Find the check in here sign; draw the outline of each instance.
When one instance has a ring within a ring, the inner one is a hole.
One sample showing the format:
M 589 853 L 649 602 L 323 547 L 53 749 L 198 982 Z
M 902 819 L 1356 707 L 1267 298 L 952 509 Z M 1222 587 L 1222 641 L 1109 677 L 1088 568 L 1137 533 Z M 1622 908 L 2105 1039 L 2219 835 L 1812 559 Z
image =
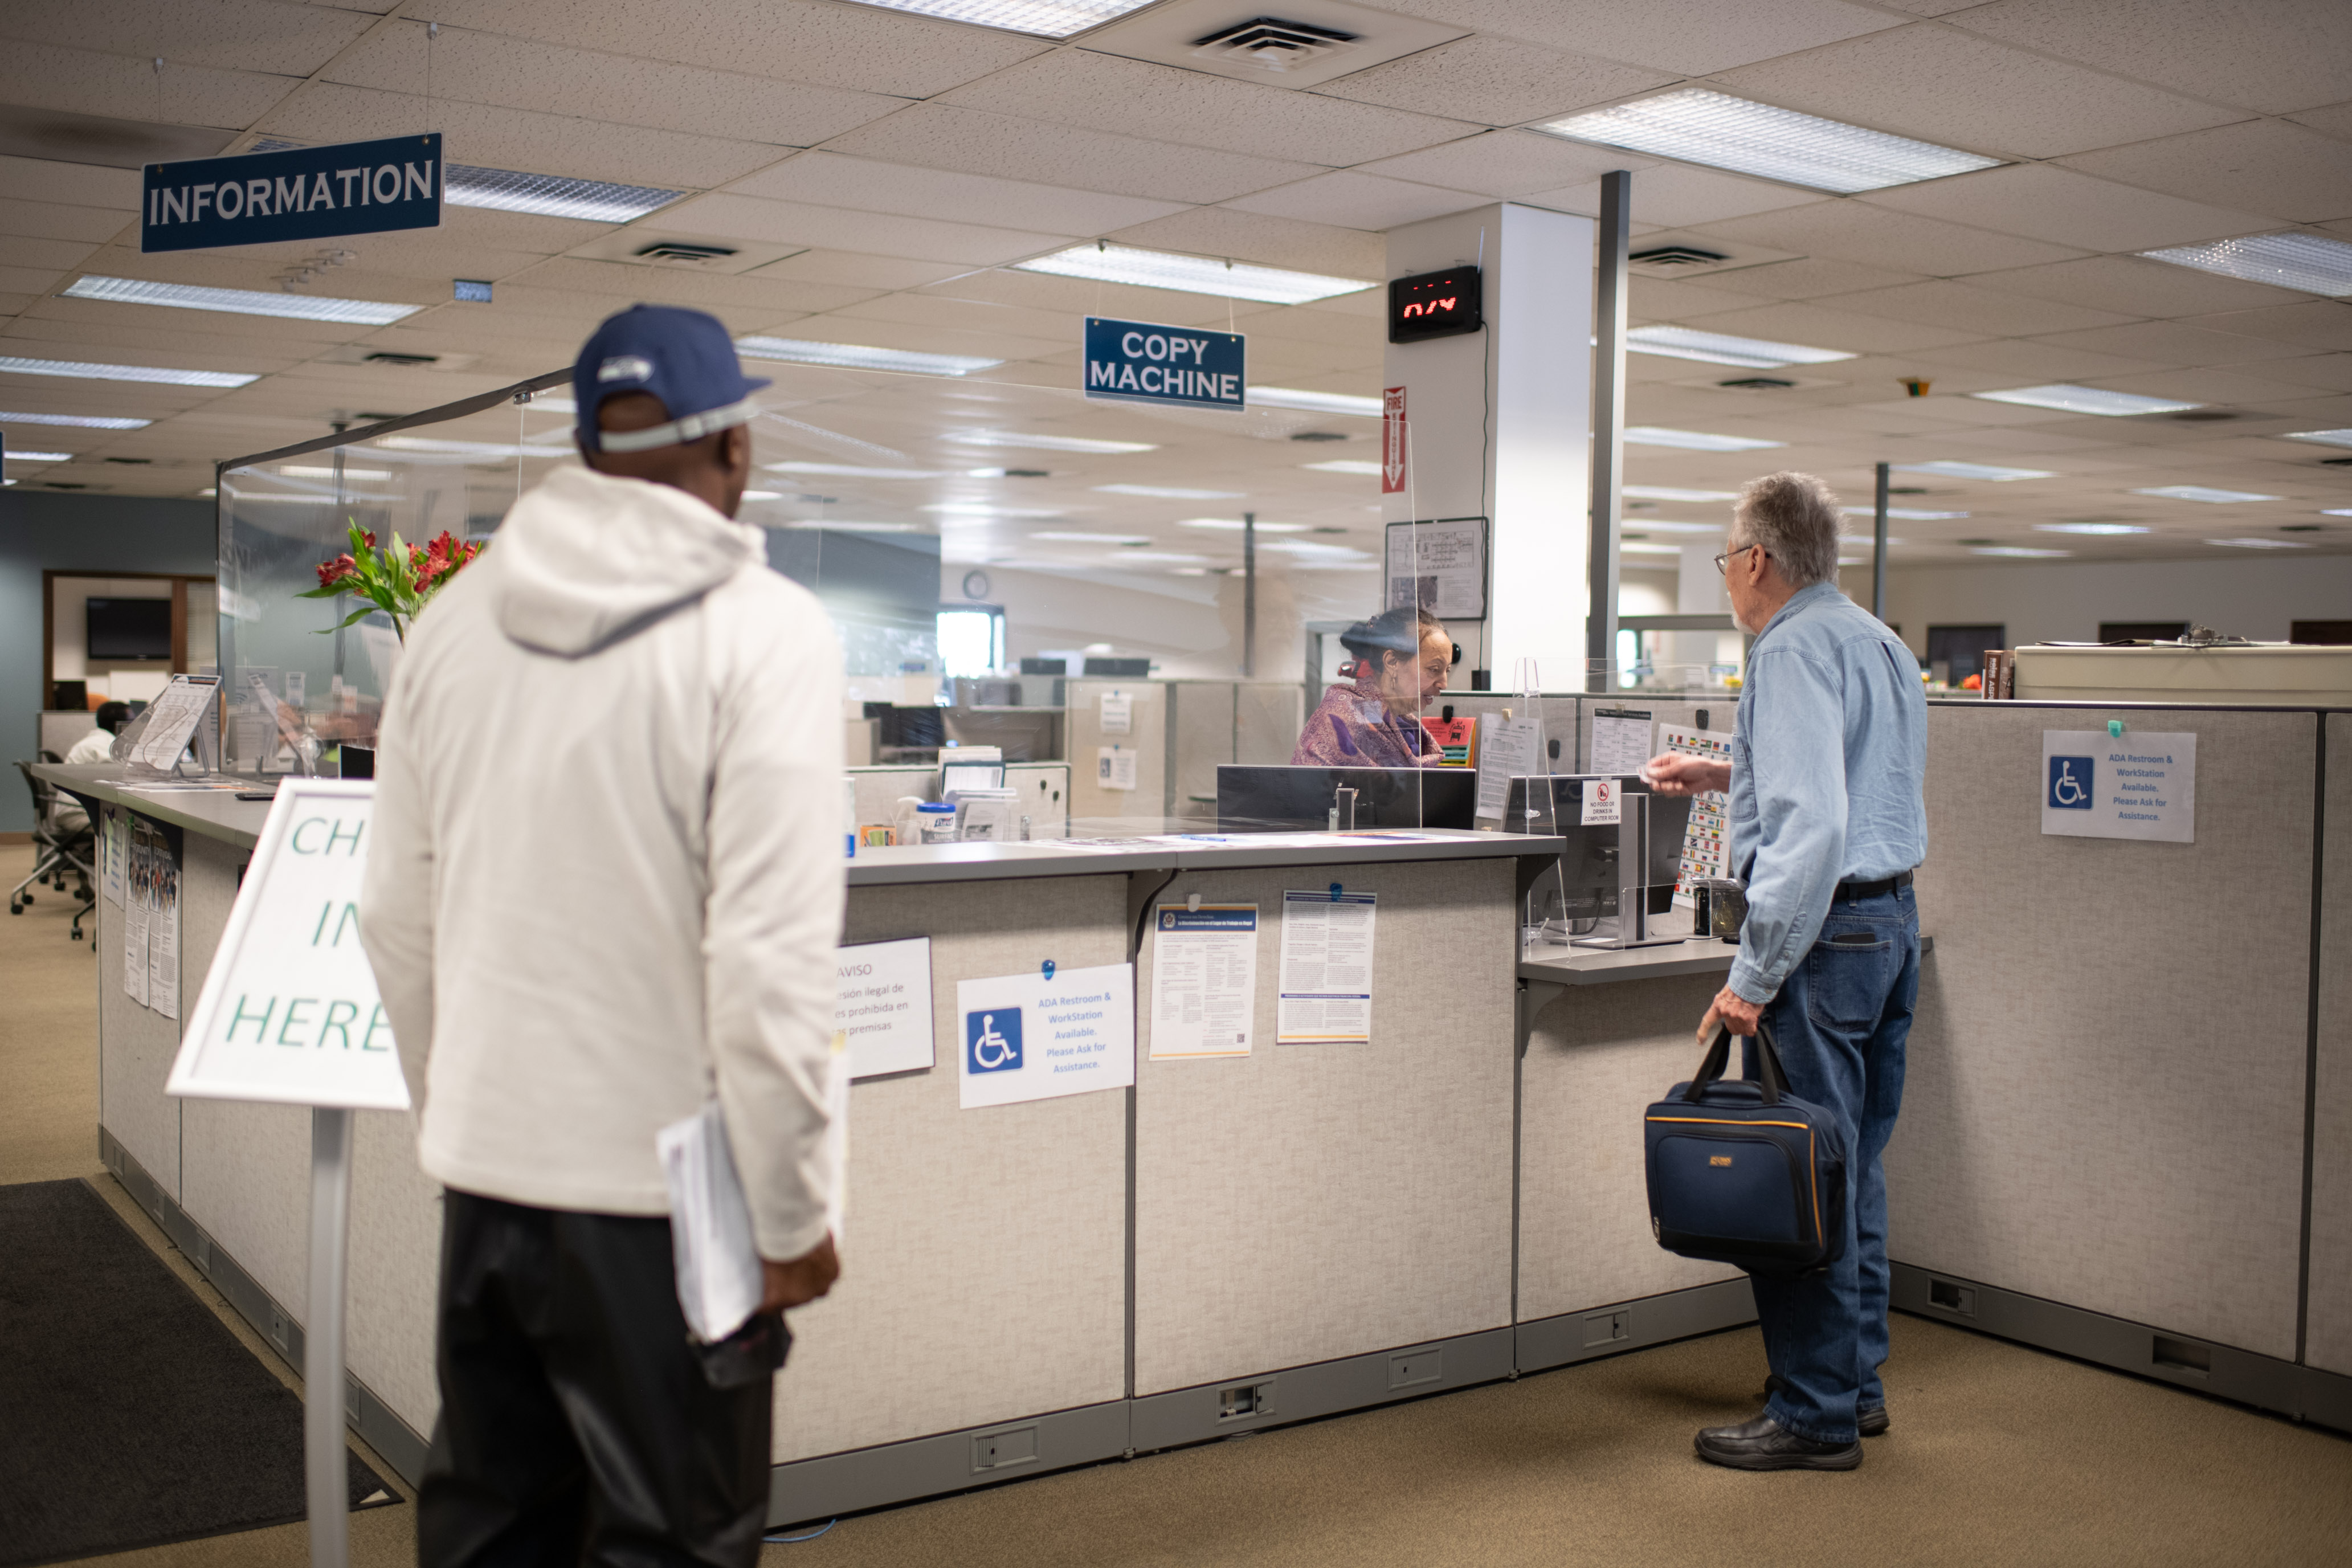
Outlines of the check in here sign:
M 358 935 L 358 901 L 364 873 L 373 805 L 373 782 L 289 778 L 279 786 L 166 1084 L 173 1095 L 355 1109 L 405 1110 L 410 1103 L 388 1022 Z
M 1237 333 L 1088 317 L 1086 321 L 1085 395 L 1090 398 L 1227 409 L 1245 407 L 1244 338 Z

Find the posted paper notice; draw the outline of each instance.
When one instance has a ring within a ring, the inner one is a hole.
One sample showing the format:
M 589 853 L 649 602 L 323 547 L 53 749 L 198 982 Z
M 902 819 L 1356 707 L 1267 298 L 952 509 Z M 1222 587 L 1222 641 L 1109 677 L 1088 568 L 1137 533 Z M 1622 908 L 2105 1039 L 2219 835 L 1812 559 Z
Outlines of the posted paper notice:
M 1482 736 L 1476 765 L 1478 782 L 1475 812 L 1480 816 L 1501 818 L 1507 802 L 1509 781 L 1516 776 L 1535 776 L 1547 771 L 1538 759 L 1543 749 L 1541 721 L 1533 716 L 1489 720 Z
M 958 983 L 956 1016 L 960 1104 L 962 1109 L 993 1106 L 1130 1086 L 1135 1073 L 1133 969 L 1130 963 L 1058 972 L 1049 978 L 1040 971 Z
M 1130 734 L 1132 728 L 1133 699 L 1128 692 L 1108 691 L 1101 694 L 1099 701 L 1100 731 L 1105 736 Z
M 1647 710 L 1597 710 L 1593 721 L 1590 764 L 1580 771 L 1591 774 L 1639 775 L 1653 754 L 1653 714 Z
M 2128 730 L 2118 738 L 2103 731 L 2044 731 L 2041 773 L 2042 833 L 2051 835 L 2194 843 L 2197 734 L 2190 732 L 2145 732 Z
M 838 948 L 835 1028 L 846 1035 L 849 1077 L 856 1078 L 929 1068 L 936 1064 L 929 937 Z
M 1106 790 L 1134 791 L 1138 786 L 1138 752 L 1118 746 L 1098 747 L 1098 786 Z
M 1155 909 L 1150 1047 L 1151 1060 L 1250 1055 L 1255 1005 L 1258 910 L 1255 904 L 1202 904 L 1196 910 L 1182 904 L 1161 904 Z
M 1285 890 L 1277 1005 L 1277 1044 L 1369 1042 L 1377 894 L 1369 891 Z
M 1674 901 L 1685 908 L 1693 907 L 1692 882 L 1701 879 L 1720 879 L 1729 876 L 1728 795 L 1725 793 L 1709 791 L 1693 796 L 1684 847 L 1679 860 Z M 1732 760 L 1729 733 L 1663 725 L 1657 730 L 1661 751 L 1696 755 L 1728 765 Z

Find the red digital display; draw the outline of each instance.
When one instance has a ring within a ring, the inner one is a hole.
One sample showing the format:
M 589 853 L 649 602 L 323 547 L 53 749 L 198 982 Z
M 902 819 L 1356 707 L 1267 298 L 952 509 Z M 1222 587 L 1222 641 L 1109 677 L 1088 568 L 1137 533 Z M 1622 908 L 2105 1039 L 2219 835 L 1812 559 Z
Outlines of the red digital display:
M 1389 284 L 1388 339 L 1391 342 L 1407 342 L 1474 331 L 1484 326 L 1481 268 L 1465 265 L 1443 271 L 1396 279 Z

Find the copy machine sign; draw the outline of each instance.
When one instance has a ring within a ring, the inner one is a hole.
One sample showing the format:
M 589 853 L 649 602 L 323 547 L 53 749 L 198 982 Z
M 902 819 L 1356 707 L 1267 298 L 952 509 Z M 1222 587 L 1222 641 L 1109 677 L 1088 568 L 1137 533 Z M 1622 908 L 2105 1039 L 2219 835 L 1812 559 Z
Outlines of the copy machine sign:
M 1238 333 L 1087 317 L 1084 390 L 1087 397 L 1198 407 L 1240 409 L 1245 405 L 1244 339 Z

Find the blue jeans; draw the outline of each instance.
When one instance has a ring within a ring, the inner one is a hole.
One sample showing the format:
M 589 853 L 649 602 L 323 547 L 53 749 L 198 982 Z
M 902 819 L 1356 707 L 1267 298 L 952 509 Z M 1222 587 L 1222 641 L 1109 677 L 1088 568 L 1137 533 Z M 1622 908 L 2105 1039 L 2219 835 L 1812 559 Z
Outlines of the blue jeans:
M 1855 1439 L 1857 1414 L 1884 1406 L 1885 1395 L 1877 1370 L 1887 1358 L 1890 1271 L 1885 1253 L 1886 1191 L 1881 1157 L 1897 1120 L 1919 970 L 1917 917 L 1914 893 L 1907 888 L 1867 900 L 1833 903 L 1816 943 L 1788 978 L 1764 1014 L 1794 1095 L 1835 1113 L 1843 1124 L 1849 1152 L 1846 1246 L 1839 1260 L 1826 1269 L 1801 1275 L 1757 1272 L 1750 1275 L 1769 1365 L 1780 1382 L 1765 1411 L 1785 1429 L 1814 1441 L 1845 1443 Z M 1757 1077 L 1752 1042 L 1743 1054 L 1747 1077 Z

